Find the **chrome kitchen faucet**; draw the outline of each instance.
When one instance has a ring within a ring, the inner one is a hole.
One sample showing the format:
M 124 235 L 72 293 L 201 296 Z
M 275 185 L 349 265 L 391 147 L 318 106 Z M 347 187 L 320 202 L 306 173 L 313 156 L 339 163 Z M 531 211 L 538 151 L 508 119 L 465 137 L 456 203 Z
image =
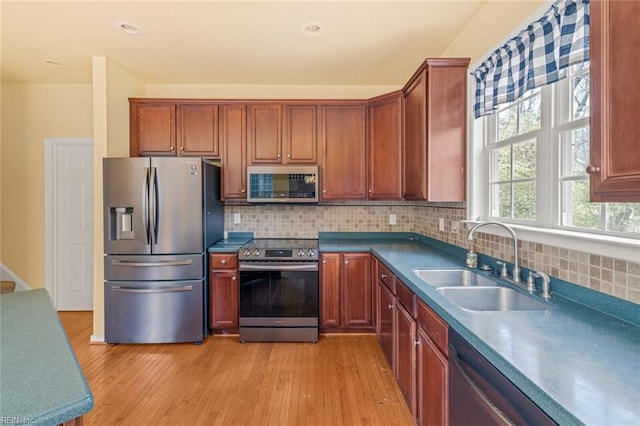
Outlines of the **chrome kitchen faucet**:
M 509 232 L 512 238 L 513 242 L 514 262 L 514 266 L 512 272 L 512 281 L 519 284 L 521 282 L 520 273 L 520 268 L 518 264 L 518 239 L 516 235 L 514 230 L 509 226 L 500 222 L 494 221 L 486 221 L 478 224 L 471 228 L 467 236 L 468 240 L 472 241 L 474 232 L 479 228 L 488 225 L 495 225 L 503 228 Z

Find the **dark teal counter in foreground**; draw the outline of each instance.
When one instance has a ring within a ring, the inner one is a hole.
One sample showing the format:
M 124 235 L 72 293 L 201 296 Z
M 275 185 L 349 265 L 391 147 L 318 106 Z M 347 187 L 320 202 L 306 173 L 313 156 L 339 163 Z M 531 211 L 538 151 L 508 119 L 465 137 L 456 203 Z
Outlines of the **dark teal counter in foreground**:
M 93 396 L 45 288 L 8 294 L 0 295 L 0 418 L 3 424 L 29 424 L 56 425 L 83 415 L 93 408 L 94 403 Z

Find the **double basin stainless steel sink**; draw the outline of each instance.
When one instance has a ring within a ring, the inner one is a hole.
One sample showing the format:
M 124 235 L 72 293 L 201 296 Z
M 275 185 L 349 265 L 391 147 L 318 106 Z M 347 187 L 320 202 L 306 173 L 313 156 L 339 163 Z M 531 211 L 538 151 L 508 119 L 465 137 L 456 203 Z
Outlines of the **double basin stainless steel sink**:
M 427 284 L 433 287 L 453 303 L 463 309 L 474 311 L 512 311 L 535 310 L 549 310 L 554 308 L 552 304 L 538 299 L 526 293 L 501 285 L 497 282 L 468 269 L 458 268 L 460 269 L 414 269 L 413 273 Z

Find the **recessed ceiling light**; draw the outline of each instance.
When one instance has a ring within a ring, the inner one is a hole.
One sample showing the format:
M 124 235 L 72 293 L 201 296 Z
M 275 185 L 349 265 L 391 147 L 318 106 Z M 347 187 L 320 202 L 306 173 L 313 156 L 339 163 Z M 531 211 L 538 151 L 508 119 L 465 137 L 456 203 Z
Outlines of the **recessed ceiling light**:
M 310 22 L 303 25 L 301 30 L 304 35 L 310 37 L 315 37 L 319 36 L 324 33 L 324 27 L 322 24 L 315 22 Z
M 50 66 L 61 67 L 63 66 L 63 63 L 59 61 L 52 59 L 45 59 L 44 62 Z
M 125 33 L 133 35 L 138 35 L 142 34 L 142 31 L 140 27 L 136 24 L 131 22 L 123 21 L 117 21 L 115 24 L 116 28 Z

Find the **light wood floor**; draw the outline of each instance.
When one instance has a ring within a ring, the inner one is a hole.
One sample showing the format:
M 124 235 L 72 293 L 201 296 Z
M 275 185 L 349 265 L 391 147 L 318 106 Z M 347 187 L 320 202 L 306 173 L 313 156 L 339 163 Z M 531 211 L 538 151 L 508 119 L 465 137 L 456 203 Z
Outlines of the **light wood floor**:
M 84 417 L 85 425 L 129 424 L 134 425 L 413 425 L 410 413 L 374 335 L 323 335 L 318 343 L 239 343 L 237 337 L 209 336 L 200 347 L 193 344 L 138 345 L 89 345 L 92 328 L 92 314 L 88 312 L 61 312 L 60 317 L 94 395 L 95 407 Z

